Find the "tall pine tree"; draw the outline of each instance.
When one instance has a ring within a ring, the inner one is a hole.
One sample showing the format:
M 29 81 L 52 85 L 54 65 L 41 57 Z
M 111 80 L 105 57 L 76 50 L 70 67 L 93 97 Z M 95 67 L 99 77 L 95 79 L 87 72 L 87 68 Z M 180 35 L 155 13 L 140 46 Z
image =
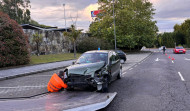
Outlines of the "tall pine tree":
M 30 9 L 29 11 L 30 5 L 30 0 L 3 0 L 1 1 L 0 2 L 0 11 L 1 11 L 9 15 L 11 19 L 13 19 L 19 23 L 20 24 L 29 23 L 30 19 L 31 19 L 30 14 Z

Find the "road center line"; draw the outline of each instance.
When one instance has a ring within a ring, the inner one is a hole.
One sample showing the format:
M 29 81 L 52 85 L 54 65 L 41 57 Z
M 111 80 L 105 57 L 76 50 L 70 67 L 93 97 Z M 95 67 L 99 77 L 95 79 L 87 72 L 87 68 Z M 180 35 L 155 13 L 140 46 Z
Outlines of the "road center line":
M 179 75 L 182 81 L 186 81 L 185 80 L 180 72 L 178 72 Z
M 10 87 L 0 87 L 0 89 L 8 89 L 21 88 L 40 88 L 47 87 L 47 85 L 42 85 L 38 86 L 22 86 Z
M 29 77 L 37 77 L 44 76 L 51 77 L 53 75 L 33 75 L 31 76 L 26 76 Z

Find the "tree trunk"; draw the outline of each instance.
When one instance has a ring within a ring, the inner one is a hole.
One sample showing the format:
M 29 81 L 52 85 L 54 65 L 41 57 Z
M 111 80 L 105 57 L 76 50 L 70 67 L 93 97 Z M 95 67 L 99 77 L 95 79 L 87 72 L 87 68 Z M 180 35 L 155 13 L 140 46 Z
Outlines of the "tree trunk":
M 37 41 L 36 45 L 37 43 L 37 56 L 39 56 L 39 43 Z
M 76 58 L 76 41 L 74 41 L 74 58 Z

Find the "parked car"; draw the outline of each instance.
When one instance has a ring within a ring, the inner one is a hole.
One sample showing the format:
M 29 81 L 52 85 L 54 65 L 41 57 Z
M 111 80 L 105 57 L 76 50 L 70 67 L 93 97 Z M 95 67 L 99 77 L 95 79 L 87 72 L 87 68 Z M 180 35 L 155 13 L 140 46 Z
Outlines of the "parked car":
M 65 76 L 64 81 L 68 86 L 67 90 L 73 89 L 76 87 L 88 87 L 95 88 L 99 91 L 106 92 L 108 91 L 108 84 L 112 82 L 112 81 L 116 79 L 120 79 L 122 74 L 122 66 L 118 55 L 115 51 L 107 50 L 97 50 L 93 51 L 90 51 L 86 52 L 79 57 L 79 59 L 70 66 L 64 69 Z
M 173 49 L 173 53 L 178 54 L 176 53 L 181 53 L 185 54 L 186 52 L 186 51 L 182 46 L 178 46 Z
M 123 63 L 127 60 L 126 54 L 121 50 L 116 50 L 116 51 L 120 58 L 122 64 Z

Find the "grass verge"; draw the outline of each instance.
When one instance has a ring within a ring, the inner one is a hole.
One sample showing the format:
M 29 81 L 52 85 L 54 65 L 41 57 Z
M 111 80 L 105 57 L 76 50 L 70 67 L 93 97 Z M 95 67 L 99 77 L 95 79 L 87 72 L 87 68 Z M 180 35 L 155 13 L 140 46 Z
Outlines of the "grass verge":
M 43 55 L 35 56 L 37 55 L 32 55 L 31 57 L 30 64 L 34 64 L 47 63 L 52 62 L 63 61 L 67 60 L 76 59 L 75 57 L 74 59 L 74 54 L 72 53 L 65 53 L 61 54 L 55 54 Z M 77 59 L 81 54 L 77 53 L 76 55 Z

